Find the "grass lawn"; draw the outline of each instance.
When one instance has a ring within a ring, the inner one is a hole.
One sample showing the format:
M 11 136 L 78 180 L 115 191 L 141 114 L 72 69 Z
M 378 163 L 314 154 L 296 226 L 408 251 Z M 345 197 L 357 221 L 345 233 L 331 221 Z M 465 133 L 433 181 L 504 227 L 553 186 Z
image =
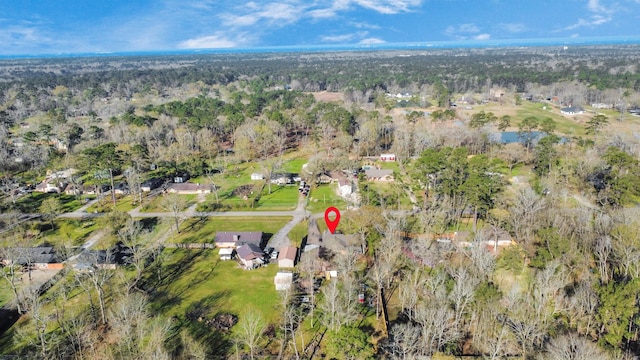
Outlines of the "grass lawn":
M 264 188 L 257 207 L 253 209 L 260 211 L 273 210 L 292 210 L 296 208 L 299 196 L 298 188 L 294 185 L 288 186 L 271 185 L 271 194 L 268 193 L 268 184 Z
M 169 316 L 175 316 L 183 318 L 187 312 L 198 308 L 205 317 L 212 317 L 219 313 L 231 313 L 240 317 L 248 311 L 253 310 L 261 314 L 267 324 L 276 322 L 280 315 L 277 307 L 280 301 L 273 282 L 274 277 L 278 270 L 276 264 L 252 270 L 242 270 L 236 261 L 220 261 L 218 255 L 218 250 L 200 250 L 166 249 L 165 275 L 162 282 L 156 286 L 157 290 L 152 299 L 153 309 Z
M 412 205 L 407 193 L 398 186 L 402 186 L 394 182 L 390 183 L 378 182 L 368 182 L 368 184 L 372 190 L 379 194 L 380 194 L 381 202 L 384 202 L 384 208 L 391 209 L 411 209 Z M 366 193 L 361 195 L 365 197 Z
M 2 307 L 3 306 L 14 298 L 13 293 L 9 284 L 6 280 L 2 279 L 0 279 L 0 307 Z
M 302 221 L 294 226 L 289 233 L 288 236 L 294 246 L 299 247 L 301 246 L 302 240 L 308 233 L 308 221 Z
M 105 196 L 102 200 L 97 202 L 85 210 L 89 213 L 97 212 L 100 213 L 108 212 L 113 209 L 113 205 L 111 196 L 110 194 Z M 116 195 L 116 209 L 123 212 L 127 212 L 133 209 L 139 205 L 139 203 L 133 204 L 133 197 L 130 195 L 125 196 L 123 195 Z
M 308 159 L 302 158 L 299 158 L 291 160 L 283 164 L 282 168 L 284 172 L 297 173 L 299 174 L 302 170 L 302 165 L 306 163 Z
M 88 239 L 92 232 L 97 230 L 102 226 L 94 219 L 84 221 L 77 219 L 57 219 L 54 223 L 56 228 L 43 231 L 40 235 L 43 241 L 55 246 L 67 243 L 73 246 L 80 246 Z
M 152 198 L 150 202 L 144 202 L 144 205 L 140 209 L 141 212 L 167 212 L 167 210 L 162 207 L 162 202 L 164 198 L 164 195 L 160 195 Z M 179 195 L 185 202 L 185 209 L 197 202 L 197 194 L 187 194 L 183 195 Z
M 43 201 L 48 198 L 57 198 L 60 203 L 60 208 L 62 212 L 70 212 L 76 210 L 84 205 L 84 198 L 71 195 L 50 193 L 37 193 L 35 192 L 17 199 L 15 206 L 17 210 L 23 213 L 37 213 Z
M 219 231 L 263 231 L 263 240 L 267 237 L 269 238 L 282 227 L 292 219 L 289 217 L 259 217 L 251 218 L 229 217 L 218 217 L 198 218 L 194 217 L 186 220 L 181 224 L 181 233 L 172 237 L 168 242 L 177 243 L 212 243 L 216 232 Z
M 346 208 L 346 201 L 339 196 L 336 191 L 336 184 L 324 184 L 312 188 L 309 194 L 309 197 L 306 208 L 313 213 L 324 213 L 327 207 L 334 206 L 341 210 Z

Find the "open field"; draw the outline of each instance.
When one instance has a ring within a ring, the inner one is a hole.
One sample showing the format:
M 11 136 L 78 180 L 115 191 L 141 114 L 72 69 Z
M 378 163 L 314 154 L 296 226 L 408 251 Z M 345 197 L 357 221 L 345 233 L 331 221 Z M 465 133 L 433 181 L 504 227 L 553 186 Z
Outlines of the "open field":
M 217 313 L 231 313 L 237 315 L 241 315 L 249 309 L 254 309 L 262 314 L 268 324 L 273 322 L 280 316 L 276 310 L 279 299 L 272 280 L 278 270 L 276 264 L 252 270 L 243 270 L 236 261 L 220 261 L 217 250 L 201 250 L 165 249 L 166 256 L 164 272 L 166 276 L 156 288 L 156 294 L 153 298 L 154 309 L 170 315 L 183 316 L 190 307 L 197 306 L 203 306 L 208 307 L 206 313 L 211 316 Z
M 339 209 L 345 209 L 347 204 L 345 200 L 340 197 L 337 193 L 335 184 L 323 184 L 312 188 L 309 194 L 306 209 L 310 210 L 313 213 L 324 212 L 327 207 L 333 206 Z

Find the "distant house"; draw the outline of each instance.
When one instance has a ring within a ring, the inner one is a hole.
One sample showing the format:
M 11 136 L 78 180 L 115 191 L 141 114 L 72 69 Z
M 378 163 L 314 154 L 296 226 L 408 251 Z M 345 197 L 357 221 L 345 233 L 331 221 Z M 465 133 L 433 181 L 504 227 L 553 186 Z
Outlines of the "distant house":
M 124 195 L 126 195 L 130 193 L 129 187 L 128 184 L 121 182 L 123 183 L 119 183 L 115 184 L 115 188 L 114 190 L 115 194 Z
M 506 230 L 495 227 L 488 226 L 479 229 L 475 235 L 465 231 L 461 231 L 456 233 L 453 239 L 453 243 L 460 248 L 467 248 L 475 246 L 480 246 L 484 247 L 489 251 L 493 253 L 499 252 L 502 248 L 510 246 L 515 244 L 510 234 Z
M 271 177 L 270 181 L 272 184 L 283 185 L 291 184 L 295 181 L 293 181 L 293 177 L 291 173 L 273 173 Z
M 396 160 L 396 155 L 394 154 L 381 154 L 379 158 L 381 160 L 379 161 L 390 162 L 395 162 Z
M 275 277 L 274 279 L 275 289 L 278 291 L 284 291 L 290 289 L 293 282 L 293 273 L 285 272 L 278 272 Z
M 94 192 L 95 194 L 95 186 L 91 185 L 76 185 L 70 184 L 64 189 L 64 193 L 68 195 L 78 195 L 85 194 L 89 192 Z
M 347 179 L 339 179 L 338 183 L 340 195 L 344 196 L 348 196 L 352 194 L 353 192 L 353 185 L 351 181 Z
M 280 249 L 278 256 L 278 266 L 281 268 L 293 268 L 295 265 L 297 254 L 297 247 L 287 246 Z
M 574 115 L 583 114 L 584 112 L 583 108 L 571 106 L 569 107 L 561 108 L 561 113 L 565 115 Z
M 180 174 L 173 177 L 173 182 L 176 183 L 184 183 L 189 180 L 190 177 L 189 174 L 183 173 L 184 174 Z
M 262 232 L 217 232 L 215 236 L 214 241 L 215 245 L 220 248 L 232 248 L 236 249 L 242 245 L 249 244 L 253 244 L 260 248 L 261 248 L 262 244 Z
M 249 243 L 241 246 L 236 249 L 237 256 L 246 269 L 252 269 L 261 265 L 265 263 L 264 254 L 261 248 L 253 243 Z
M 211 185 L 204 185 L 193 183 L 186 182 L 184 183 L 174 183 L 169 185 L 167 189 L 167 193 L 186 194 L 206 194 L 211 193 L 212 189 Z
M 233 248 L 220 248 L 219 251 L 219 255 L 221 260 L 225 261 L 230 260 L 232 260 L 235 254 L 235 249 Z
M 264 175 L 260 173 L 252 173 L 251 176 L 251 180 L 257 181 L 262 180 L 264 180 Z
M 163 180 L 158 178 L 154 178 L 146 181 L 141 184 L 141 191 L 144 192 L 149 192 L 160 187 L 163 183 Z
M 393 170 L 385 169 L 380 169 L 370 168 L 365 170 L 365 176 L 368 181 L 372 181 L 389 182 L 394 181 Z
M 85 250 L 77 256 L 71 264 L 72 268 L 78 271 L 92 271 L 96 268 L 115 270 L 116 268 L 116 264 L 111 255 L 105 250 Z
M 5 265 L 19 265 L 33 269 L 40 270 L 55 270 L 62 269 L 63 265 L 56 253 L 53 247 L 33 247 L 29 248 L 13 248 L 6 252 L 12 255 L 6 258 L 3 258 L 1 262 Z
M 61 186 L 54 184 L 52 184 L 47 182 L 43 182 L 35 186 L 34 192 L 49 193 L 58 193 L 62 192 L 61 187 L 63 190 L 66 185 L 61 184 Z

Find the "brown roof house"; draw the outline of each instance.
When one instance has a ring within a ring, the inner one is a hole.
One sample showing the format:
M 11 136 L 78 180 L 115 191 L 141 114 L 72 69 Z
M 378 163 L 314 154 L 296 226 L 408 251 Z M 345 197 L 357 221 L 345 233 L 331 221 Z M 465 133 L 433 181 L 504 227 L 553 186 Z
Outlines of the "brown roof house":
M 171 193 L 182 194 L 206 194 L 211 193 L 212 189 L 211 185 L 204 185 L 193 183 L 186 182 L 182 183 L 173 183 L 167 188 L 167 192 Z
M 215 245 L 220 248 L 237 248 L 245 244 L 253 244 L 260 248 L 262 247 L 262 232 L 217 232 L 215 236 L 214 241 Z
M 297 256 L 297 247 L 287 246 L 280 249 L 278 257 L 278 266 L 281 268 L 294 268 Z
M 264 258 L 264 254 L 261 248 L 254 244 L 244 244 L 236 249 L 237 256 L 246 269 L 252 269 L 264 264 L 265 262 Z

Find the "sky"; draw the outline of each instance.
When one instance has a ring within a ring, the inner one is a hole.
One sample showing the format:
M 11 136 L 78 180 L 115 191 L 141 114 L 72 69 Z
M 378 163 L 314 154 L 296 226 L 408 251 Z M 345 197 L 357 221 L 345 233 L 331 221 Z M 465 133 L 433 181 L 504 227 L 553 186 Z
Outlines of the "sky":
M 575 38 L 640 36 L 640 0 L 352 0 L 100 0 L 0 0 L 0 55 L 49 54 L 99 52 L 157 51 L 191 49 L 352 44 L 421 43 L 440 41 L 470 41 L 545 38 Z

